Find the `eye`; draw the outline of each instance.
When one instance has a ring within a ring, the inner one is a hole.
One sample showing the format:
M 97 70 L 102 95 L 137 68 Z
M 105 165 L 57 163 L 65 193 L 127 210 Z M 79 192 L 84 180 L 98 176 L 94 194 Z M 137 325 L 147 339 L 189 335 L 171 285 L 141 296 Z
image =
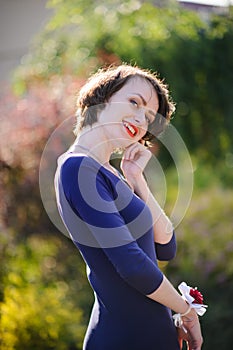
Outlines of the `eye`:
M 130 99 L 130 101 L 129 99 L 130 103 L 136 107 L 138 107 L 138 102 L 134 99 Z

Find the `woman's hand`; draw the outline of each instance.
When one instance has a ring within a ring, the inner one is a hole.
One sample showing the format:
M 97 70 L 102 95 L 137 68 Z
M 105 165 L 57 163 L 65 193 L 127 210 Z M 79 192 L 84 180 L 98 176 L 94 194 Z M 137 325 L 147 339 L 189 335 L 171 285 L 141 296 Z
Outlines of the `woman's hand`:
M 126 149 L 123 156 L 121 164 L 121 168 L 126 179 L 129 184 L 133 189 L 135 184 L 142 176 L 142 174 L 148 162 L 152 155 L 150 151 L 142 144 L 138 142 L 131 145 L 127 148 Z
M 178 339 L 181 350 L 183 347 L 183 342 L 184 340 L 187 344 L 187 349 L 190 350 L 201 350 L 201 347 L 203 342 L 200 325 L 198 315 L 197 317 L 196 311 L 192 309 L 189 314 L 188 314 L 182 318 L 183 322 L 183 325 L 184 329 L 182 328 L 177 328 L 178 334 Z M 185 328 L 186 332 L 184 330 Z

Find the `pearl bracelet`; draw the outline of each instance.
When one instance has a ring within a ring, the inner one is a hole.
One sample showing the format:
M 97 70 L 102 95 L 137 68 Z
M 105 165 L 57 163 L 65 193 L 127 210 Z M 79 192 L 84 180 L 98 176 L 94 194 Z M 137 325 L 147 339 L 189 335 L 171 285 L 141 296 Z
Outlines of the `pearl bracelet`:
M 174 314 L 173 317 L 175 326 L 181 328 L 182 324 L 183 326 L 183 321 L 181 317 L 185 316 L 186 315 L 191 311 L 192 307 L 191 308 L 190 304 L 186 312 L 181 314 L 181 313 Z

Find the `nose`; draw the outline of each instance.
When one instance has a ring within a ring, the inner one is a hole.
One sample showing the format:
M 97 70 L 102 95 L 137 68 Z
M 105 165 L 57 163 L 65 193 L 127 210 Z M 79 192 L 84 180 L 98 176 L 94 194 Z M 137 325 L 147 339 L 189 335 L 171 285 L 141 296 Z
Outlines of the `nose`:
M 143 108 L 139 108 L 141 109 L 138 109 L 134 117 L 135 122 L 139 125 L 144 125 L 146 122 L 146 118 L 145 109 Z

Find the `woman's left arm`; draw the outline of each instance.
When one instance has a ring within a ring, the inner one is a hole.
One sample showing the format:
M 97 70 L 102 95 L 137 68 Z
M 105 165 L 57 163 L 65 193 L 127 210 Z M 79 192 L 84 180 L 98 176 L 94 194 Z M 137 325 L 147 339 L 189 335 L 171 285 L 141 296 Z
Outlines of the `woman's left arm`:
M 148 186 L 143 174 L 144 169 L 152 155 L 150 151 L 143 146 L 143 145 L 139 143 L 135 143 L 126 149 L 122 160 L 121 167 L 125 177 L 129 184 L 132 188 L 135 193 L 147 204 L 151 211 L 153 219 L 154 227 L 154 241 L 161 244 L 165 244 L 171 241 L 173 233 L 173 226 L 171 222 L 152 194 Z

